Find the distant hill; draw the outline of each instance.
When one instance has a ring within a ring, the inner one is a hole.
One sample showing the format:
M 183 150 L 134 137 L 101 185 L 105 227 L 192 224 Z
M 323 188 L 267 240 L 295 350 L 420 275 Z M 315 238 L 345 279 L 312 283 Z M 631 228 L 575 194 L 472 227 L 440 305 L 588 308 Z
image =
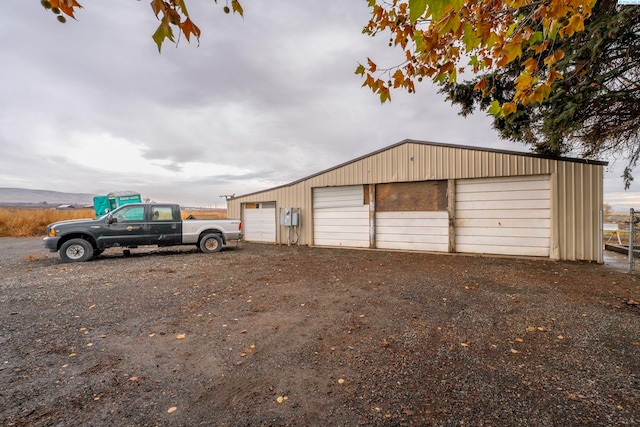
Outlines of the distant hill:
M 93 205 L 93 194 L 79 193 L 68 193 L 55 191 L 14 188 L 0 188 L 0 205 L 6 206 L 43 205 L 53 205 L 70 204 L 84 206 L 88 206 Z

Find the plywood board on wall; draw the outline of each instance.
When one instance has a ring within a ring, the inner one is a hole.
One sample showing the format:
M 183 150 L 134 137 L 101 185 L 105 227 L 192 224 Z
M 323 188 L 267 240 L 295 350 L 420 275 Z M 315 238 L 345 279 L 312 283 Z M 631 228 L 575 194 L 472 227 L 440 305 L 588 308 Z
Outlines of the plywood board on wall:
M 376 184 L 376 212 L 400 212 L 423 211 L 447 211 L 447 181 L 440 180 L 438 181 L 426 181 Z

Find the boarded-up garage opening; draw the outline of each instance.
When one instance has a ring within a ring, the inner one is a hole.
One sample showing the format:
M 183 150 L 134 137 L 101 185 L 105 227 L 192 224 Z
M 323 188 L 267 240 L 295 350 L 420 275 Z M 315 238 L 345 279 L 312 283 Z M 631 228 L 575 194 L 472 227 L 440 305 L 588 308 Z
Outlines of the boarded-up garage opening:
M 365 204 L 363 186 L 359 185 L 349 186 L 313 188 L 313 215 L 314 245 L 321 246 L 369 247 L 369 206 Z
M 551 220 L 550 183 L 549 175 L 533 176 L 458 180 L 456 184 L 456 232 L 455 239 L 457 252 L 481 253 L 511 255 L 550 256 Z
M 264 202 L 260 203 L 247 203 L 243 204 L 243 222 L 244 238 L 246 241 L 261 242 L 276 242 L 276 206 L 275 202 Z
M 447 181 L 426 181 L 420 182 L 389 183 L 376 185 L 376 244 L 377 248 L 392 249 L 419 250 L 446 252 L 448 247 Z

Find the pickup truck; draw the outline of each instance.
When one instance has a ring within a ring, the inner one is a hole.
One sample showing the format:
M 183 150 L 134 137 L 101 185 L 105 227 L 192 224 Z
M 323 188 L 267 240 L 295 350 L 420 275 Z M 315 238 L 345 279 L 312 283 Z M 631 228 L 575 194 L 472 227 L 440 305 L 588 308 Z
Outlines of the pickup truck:
M 47 235 L 44 239 L 44 246 L 52 252 L 58 251 L 63 262 L 83 262 L 101 254 L 105 249 L 113 247 L 134 248 L 144 245 L 171 246 L 178 245 L 195 245 L 204 253 L 216 253 L 231 240 L 240 240 L 243 234 L 241 221 L 232 219 L 210 220 L 187 219 L 183 221 L 180 206 L 175 204 L 149 203 L 135 203 L 124 205 L 97 219 L 85 219 L 65 221 L 48 224 Z

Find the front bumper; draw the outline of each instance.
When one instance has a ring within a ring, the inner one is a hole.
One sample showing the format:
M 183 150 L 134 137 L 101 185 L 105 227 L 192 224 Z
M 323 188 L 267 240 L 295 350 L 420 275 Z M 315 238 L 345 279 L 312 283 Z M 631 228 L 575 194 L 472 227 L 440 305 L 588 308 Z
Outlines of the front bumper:
M 47 237 L 43 238 L 43 243 L 45 247 L 45 248 L 49 249 L 50 252 L 54 252 L 58 251 L 58 243 L 60 239 L 60 237 L 55 236 L 57 237 Z

